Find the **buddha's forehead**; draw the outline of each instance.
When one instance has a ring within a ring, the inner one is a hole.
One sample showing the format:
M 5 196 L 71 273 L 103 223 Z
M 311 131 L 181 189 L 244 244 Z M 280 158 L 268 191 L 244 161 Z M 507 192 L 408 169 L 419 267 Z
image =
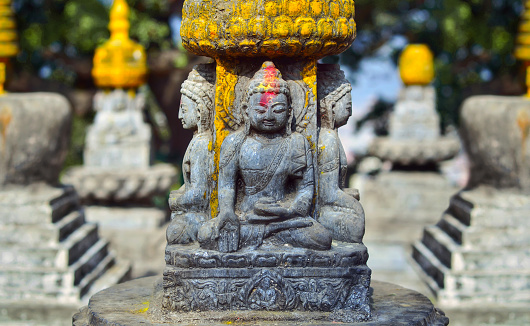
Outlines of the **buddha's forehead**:
M 255 105 L 268 106 L 278 103 L 288 103 L 288 100 L 286 95 L 282 93 L 269 92 L 265 92 L 261 93 L 258 92 L 251 95 L 249 102 L 251 102 L 249 104 L 253 106 Z

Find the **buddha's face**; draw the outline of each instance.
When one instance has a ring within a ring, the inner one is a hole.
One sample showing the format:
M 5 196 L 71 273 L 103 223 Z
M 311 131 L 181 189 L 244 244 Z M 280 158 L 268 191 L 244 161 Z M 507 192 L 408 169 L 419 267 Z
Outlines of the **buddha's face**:
M 285 131 L 289 116 L 289 103 L 286 95 L 268 92 L 266 93 L 255 93 L 250 97 L 247 109 L 248 116 L 250 123 L 251 129 L 263 133 L 276 133 Z
M 333 108 L 334 114 L 335 128 L 337 128 L 345 125 L 352 113 L 352 102 L 351 93 L 349 92 L 336 102 Z
M 182 95 L 178 118 L 180 119 L 184 128 L 193 130 L 197 129 L 199 120 L 199 114 L 196 103 L 188 97 L 186 95 Z

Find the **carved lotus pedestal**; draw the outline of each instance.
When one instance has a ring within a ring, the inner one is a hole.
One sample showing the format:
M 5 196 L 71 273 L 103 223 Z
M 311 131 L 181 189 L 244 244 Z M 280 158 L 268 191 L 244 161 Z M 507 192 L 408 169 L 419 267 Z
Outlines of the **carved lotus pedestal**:
M 264 246 L 255 250 L 244 250 L 233 253 L 223 253 L 201 249 L 198 245 L 186 246 L 168 246 L 166 250 L 166 268 L 164 272 L 163 283 L 164 292 L 163 307 L 171 311 L 180 312 L 213 310 L 332 311 L 334 318 L 343 321 L 362 321 L 370 318 L 370 309 L 368 295 L 371 271 L 366 265 L 368 255 L 366 247 L 361 244 L 341 244 L 332 246 L 330 251 L 318 251 L 286 246 L 281 250 L 276 246 Z

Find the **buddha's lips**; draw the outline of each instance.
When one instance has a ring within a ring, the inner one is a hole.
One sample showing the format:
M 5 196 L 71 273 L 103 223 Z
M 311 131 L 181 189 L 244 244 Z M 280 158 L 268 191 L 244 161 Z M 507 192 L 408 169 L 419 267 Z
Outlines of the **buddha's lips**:
M 266 93 L 262 93 L 259 104 L 263 107 L 268 108 L 271 102 L 277 95 L 276 93 L 272 92 L 264 92 Z

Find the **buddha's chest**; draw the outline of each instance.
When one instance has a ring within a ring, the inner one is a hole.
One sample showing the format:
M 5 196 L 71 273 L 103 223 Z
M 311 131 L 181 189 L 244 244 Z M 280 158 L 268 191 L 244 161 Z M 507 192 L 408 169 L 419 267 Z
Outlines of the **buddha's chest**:
M 252 184 L 259 183 L 261 179 L 267 175 L 271 177 L 274 175 L 288 175 L 288 144 L 286 140 L 282 140 L 275 142 L 265 143 L 250 139 L 243 144 L 240 152 L 239 163 L 240 171 L 246 184 Z

